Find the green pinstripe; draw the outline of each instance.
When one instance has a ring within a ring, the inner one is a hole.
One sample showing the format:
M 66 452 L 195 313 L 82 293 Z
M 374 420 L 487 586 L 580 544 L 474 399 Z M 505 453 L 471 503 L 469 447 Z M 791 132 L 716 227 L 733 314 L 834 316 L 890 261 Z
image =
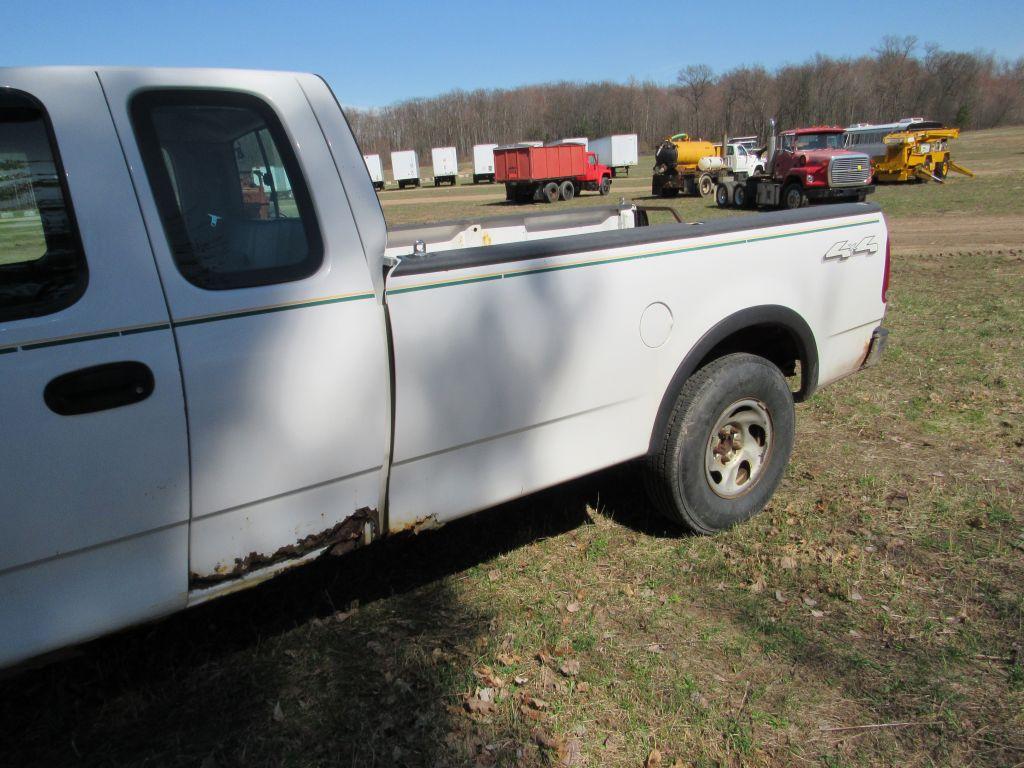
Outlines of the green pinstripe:
M 483 282 L 542 274 L 707 250 L 830 231 L 878 223 L 878 219 L 867 221 L 835 225 L 796 232 L 768 235 L 666 250 L 601 259 L 593 259 L 576 263 L 556 265 L 446 280 L 428 284 L 389 289 L 386 294 L 391 295 Z M 376 296 L 371 292 L 355 294 L 259 308 L 181 320 L 173 323 L 174 328 L 184 327 L 319 306 L 372 299 Z M 106 331 L 74 337 L 32 343 L 0 349 L 0 355 L 20 351 L 26 351 L 170 329 L 171 324 L 163 323 L 147 326 Z

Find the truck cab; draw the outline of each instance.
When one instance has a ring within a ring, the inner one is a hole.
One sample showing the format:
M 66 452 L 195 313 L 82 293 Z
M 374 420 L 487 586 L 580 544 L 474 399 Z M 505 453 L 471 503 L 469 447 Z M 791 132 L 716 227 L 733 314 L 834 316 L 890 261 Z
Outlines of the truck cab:
M 609 183 L 612 175 L 611 169 L 607 166 L 599 162 L 596 153 L 588 151 L 586 154 L 586 160 L 585 171 L 581 179 L 584 184 L 593 184 L 599 187 L 608 179 Z
M 726 147 L 725 165 L 732 173 L 752 175 L 762 173 L 764 169 L 764 162 L 761 158 L 747 150 L 743 144 L 730 143 Z
M 794 198 L 798 194 L 809 200 L 842 197 L 864 200 L 871 177 L 870 161 L 867 155 L 844 149 L 844 129 L 836 126 L 819 126 L 782 132 L 772 167 L 772 178 L 785 185 Z

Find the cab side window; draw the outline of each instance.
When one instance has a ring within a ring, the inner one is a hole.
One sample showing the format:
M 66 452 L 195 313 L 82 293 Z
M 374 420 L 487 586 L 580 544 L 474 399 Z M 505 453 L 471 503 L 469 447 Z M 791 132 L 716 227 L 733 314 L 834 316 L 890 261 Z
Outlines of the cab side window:
M 285 131 L 271 108 L 255 96 L 215 91 L 159 91 L 144 92 L 133 99 L 130 112 L 147 173 L 175 263 L 185 278 L 201 288 L 215 290 L 259 286 L 302 279 L 314 273 L 322 264 L 323 246 L 309 194 Z
M 0 322 L 50 314 L 71 305 L 82 295 L 87 283 L 87 269 L 51 127 L 42 105 L 26 94 L 0 88 Z

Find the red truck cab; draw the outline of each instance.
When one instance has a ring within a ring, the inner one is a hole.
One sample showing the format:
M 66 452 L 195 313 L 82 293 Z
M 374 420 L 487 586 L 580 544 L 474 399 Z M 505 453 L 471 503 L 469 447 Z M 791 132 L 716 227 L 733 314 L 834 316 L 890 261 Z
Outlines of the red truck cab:
M 852 152 L 843 148 L 843 128 L 835 126 L 817 126 L 806 128 L 792 129 L 781 133 L 772 171 L 772 178 L 781 183 L 791 195 L 801 194 L 806 200 L 836 199 L 847 198 L 863 200 L 865 195 L 872 190 L 869 186 L 871 178 L 870 160 L 865 154 Z

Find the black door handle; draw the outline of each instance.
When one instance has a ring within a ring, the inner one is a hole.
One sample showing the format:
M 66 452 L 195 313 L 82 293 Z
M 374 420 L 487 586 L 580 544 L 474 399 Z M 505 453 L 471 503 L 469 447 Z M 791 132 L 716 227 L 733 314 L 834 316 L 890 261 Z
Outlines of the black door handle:
M 147 365 L 136 361 L 126 361 L 97 365 L 62 374 L 49 382 L 44 389 L 44 400 L 51 410 L 60 415 L 74 415 L 105 410 L 139 402 L 145 399 L 153 392 L 155 384 L 153 373 Z

